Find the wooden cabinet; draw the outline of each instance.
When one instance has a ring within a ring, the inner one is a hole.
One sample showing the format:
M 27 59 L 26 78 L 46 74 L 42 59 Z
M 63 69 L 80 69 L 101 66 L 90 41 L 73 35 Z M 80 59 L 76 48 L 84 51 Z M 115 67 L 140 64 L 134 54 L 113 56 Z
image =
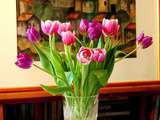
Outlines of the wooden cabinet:
M 150 117 L 151 116 L 154 105 L 154 97 L 160 94 L 160 81 L 151 81 L 147 82 L 145 81 L 143 82 L 129 82 L 117 83 L 113 83 L 107 84 L 109 85 L 105 87 L 100 90 L 99 103 L 99 120 L 120 120 L 116 118 L 116 117 L 120 118 L 124 120 L 151 120 Z M 61 118 L 59 119 L 61 120 L 63 116 L 62 110 L 62 99 L 63 99 L 61 95 L 56 96 L 52 96 L 41 89 L 41 88 L 37 87 L 31 88 L 19 88 L 1 89 L 0 92 L 0 120 L 5 120 L 7 115 L 9 117 L 13 111 L 17 111 L 17 116 L 15 117 L 19 117 L 18 116 L 23 120 L 22 118 L 27 119 L 28 115 L 25 116 L 26 112 L 20 113 L 18 111 L 29 111 L 27 112 L 31 114 L 34 116 L 29 119 L 32 120 L 43 120 L 44 116 L 48 116 L 52 105 L 52 114 L 53 112 L 52 117 L 58 115 L 56 116 Z M 60 118 L 55 118 L 55 120 L 57 120 Z M 12 110 L 8 112 L 7 110 Z M 45 120 L 50 120 L 49 118 Z M 43 117 L 40 116 L 43 115 Z

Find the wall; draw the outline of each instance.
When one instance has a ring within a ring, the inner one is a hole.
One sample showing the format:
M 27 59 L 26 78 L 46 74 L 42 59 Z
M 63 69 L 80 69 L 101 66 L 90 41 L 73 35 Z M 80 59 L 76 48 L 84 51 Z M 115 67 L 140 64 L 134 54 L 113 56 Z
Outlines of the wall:
M 1 42 L 0 47 L 0 88 L 5 87 L 16 87 L 35 86 L 39 86 L 39 84 L 54 84 L 54 83 L 48 75 L 34 68 L 33 68 L 29 70 L 23 70 L 18 68 L 13 64 L 16 60 L 16 49 L 17 51 L 16 44 L 16 0 L 2 0 L 0 6 L 0 13 L 1 17 L 0 22 L 0 38 Z M 141 31 L 145 31 L 146 34 L 149 34 L 153 36 L 154 42 L 153 46 L 146 50 L 139 50 L 138 53 L 138 57 L 133 59 L 127 59 L 121 62 L 117 63 L 116 63 L 110 82 L 121 82 L 125 81 L 142 80 L 156 80 L 158 75 L 157 71 L 158 67 L 157 68 L 157 63 L 158 55 L 157 57 L 158 35 L 158 21 L 157 19 L 158 17 L 156 9 L 156 2 L 158 1 L 146 0 L 137 0 L 137 29 L 138 27 L 137 34 Z

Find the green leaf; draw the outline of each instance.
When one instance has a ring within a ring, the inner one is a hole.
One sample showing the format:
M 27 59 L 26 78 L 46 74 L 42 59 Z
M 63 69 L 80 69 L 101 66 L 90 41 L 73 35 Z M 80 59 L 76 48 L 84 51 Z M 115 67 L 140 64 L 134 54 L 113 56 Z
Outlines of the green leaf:
M 89 96 L 96 95 L 97 94 L 99 89 L 101 86 L 96 75 L 94 73 L 93 75 L 93 71 L 88 73 L 89 74 L 87 79 L 86 80 L 84 85 L 83 86 L 83 95 L 86 96 L 91 95 Z
M 107 58 L 105 66 L 105 70 L 107 70 L 107 74 L 106 79 L 108 80 L 113 70 L 115 62 L 115 55 L 117 48 L 115 47 L 113 48 L 111 48 L 107 55 Z
M 66 92 L 71 91 L 71 88 L 69 87 L 62 87 L 52 88 L 48 86 L 42 85 L 41 86 L 42 88 L 49 93 L 53 95 L 60 94 L 62 94 Z
M 70 72 L 65 72 L 65 73 L 69 86 L 71 86 L 73 79 L 73 73 L 69 71 Z
M 117 49 L 116 48 L 115 46 L 114 48 L 110 48 L 107 53 L 106 57 L 105 64 L 104 68 L 107 69 L 108 69 L 111 64 L 113 64 L 113 63 L 115 59 L 115 54 Z
M 108 81 L 107 75 L 108 77 L 109 71 L 107 70 L 97 70 L 92 73 L 96 76 L 97 80 L 98 78 L 99 83 L 101 86 L 105 86 Z
M 36 50 L 39 56 L 41 64 L 45 70 L 49 72 L 50 74 L 55 76 L 54 68 L 53 67 L 49 59 L 49 57 L 48 53 L 49 53 L 46 48 L 39 48 L 38 46 L 34 45 L 34 47 Z
M 51 57 L 51 61 L 55 71 L 56 76 L 59 78 L 60 78 L 62 79 L 58 79 L 57 84 L 61 86 L 64 86 L 64 82 L 66 84 L 68 84 L 65 74 L 64 70 L 62 66 L 62 64 L 58 59 L 56 55 L 56 54 L 53 53 L 53 56 Z
M 98 43 L 97 48 L 104 48 L 104 43 L 102 39 L 102 35 L 99 39 Z
M 60 55 L 55 49 L 51 48 L 51 44 L 50 46 L 50 53 L 49 51 L 50 55 L 50 60 L 53 66 L 55 74 L 56 74 L 57 78 L 57 82 L 56 83 L 60 86 L 66 86 L 67 85 L 68 87 L 68 83 L 66 78 L 64 69 L 62 65 L 63 65 L 62 60 L 60 60 Z
M 88 76 L 89 70 L 89 65 L 83 65 L 82 63 L 81 75 L 82 73 L 82 84 L 81 82 L 82 86 Z

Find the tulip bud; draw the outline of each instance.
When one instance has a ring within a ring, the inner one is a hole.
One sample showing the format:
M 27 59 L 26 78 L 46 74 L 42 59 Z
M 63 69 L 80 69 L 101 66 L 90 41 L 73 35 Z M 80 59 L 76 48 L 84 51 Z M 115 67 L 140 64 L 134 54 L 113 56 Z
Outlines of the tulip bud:
M 70 31 L 65 31 L 67 32 L 62 32 L 61 34 L 62 40 L 65 45 L 71 45 L 75 43 L 76 39 L 74 33 L 73 33 Z
M 92 59 L 97 62 L 103 62 L 105 60 L 106 56 L 106 50 L 105 49 L 101 49 L 97 48 L 92 51 L 94 52 L 93 55 Z
M 80 51 L 77 53 L 77 58 L 79 62 L 84 64 L 88 64 L 92 61 L 93 51 L 93 50 L 89 48 L 82 47 L 78 50 Z
M 139 44 L 143 39 L 144 37 L 144 32 L 141 32 L 137 37 L 136 39 Z
M 32 57 L 25 53 L 20 53 L 17 57 L 17 61 L 15 63 L 17 66 L 23 69 L 29 69 L 32 65 L 32 61 L 33 63 Z
M 28 40 L 33 43 L 39 42 L 41 38 L 39 32 L 32 26 L 28 28 L 26 34 Z
M 109 20 L 104 18 L 102 24 L 102 31 L 105 36 L 113 36 L 117 35 L 119 30 L 120 26 L 118 23 L 118 20 L 117 19 L 113 19 Z
M 87 33 L 87 32 L 89 25 L 89 21 L 86 19 L 82 19 L 79 26 L 79 30 L 82 35 L 86 35 Z

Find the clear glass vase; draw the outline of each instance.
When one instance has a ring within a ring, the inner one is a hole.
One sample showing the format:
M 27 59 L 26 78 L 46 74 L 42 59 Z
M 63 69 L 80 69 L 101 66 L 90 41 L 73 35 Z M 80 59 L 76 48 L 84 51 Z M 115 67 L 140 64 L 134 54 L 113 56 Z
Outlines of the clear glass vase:
M 64 116 L 64 120 L 97 120 L 98 112 L 98 95 L 94 95 L 96 96 L 79 97 L 69 96 L 65 96 L 63 108 Z

